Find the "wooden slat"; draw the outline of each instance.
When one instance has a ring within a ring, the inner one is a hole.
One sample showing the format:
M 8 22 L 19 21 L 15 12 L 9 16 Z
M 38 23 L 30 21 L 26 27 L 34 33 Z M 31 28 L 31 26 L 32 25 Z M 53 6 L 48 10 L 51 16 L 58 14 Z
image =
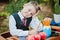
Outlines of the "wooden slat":
M 0 40 L 7 40 L 1 36 L 0 35 Z
M 0 34 L 0 35 L 5 38 L 10 37 L 12 36 L 9 31 L 7 31 Z
M 57 37 L 51 37 L 46 40 L 60 40 L 60 36 L 55 36 Z
M 60 30 L 60 26 L 51 26 L 52 29 L 56 29 Z

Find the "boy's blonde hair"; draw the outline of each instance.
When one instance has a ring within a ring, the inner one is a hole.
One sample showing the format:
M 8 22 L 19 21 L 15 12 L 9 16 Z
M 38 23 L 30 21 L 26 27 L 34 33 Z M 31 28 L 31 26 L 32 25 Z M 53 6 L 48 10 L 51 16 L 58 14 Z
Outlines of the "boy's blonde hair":
M 23 5 L 27 6 L 31 5 L 35 7 L 36 11 L 37 13 L 39 9 L 40 11 L 40 7 L 38 7 L 38 3 L 35 1 L 30 1 L 30 2 Z

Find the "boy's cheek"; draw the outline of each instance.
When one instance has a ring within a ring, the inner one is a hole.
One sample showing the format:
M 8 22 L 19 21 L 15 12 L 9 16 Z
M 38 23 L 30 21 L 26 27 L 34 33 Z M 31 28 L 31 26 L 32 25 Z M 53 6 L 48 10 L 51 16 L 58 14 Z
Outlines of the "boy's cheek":
M 24 16 L 27 18 L 33 17 L 31 16 Z

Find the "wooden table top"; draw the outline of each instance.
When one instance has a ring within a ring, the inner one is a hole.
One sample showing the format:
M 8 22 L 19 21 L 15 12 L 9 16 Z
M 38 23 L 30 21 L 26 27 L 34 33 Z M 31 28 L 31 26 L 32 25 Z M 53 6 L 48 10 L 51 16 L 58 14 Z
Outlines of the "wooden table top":
M 60 40 L 60 36 L 55 36 L 57 37 L 51 37 L 46 40 Z
M 60 36 L 54 36 L 47 39 L 48 40 L 60 40 Z M 51 26 L 52 29 L 60 30 L 60 26 Z M 60 32 L 58 32 L 59 33 L 60 35 Z
M 0 35 L 0 40 L 7 40 L 1 36 Z
M 51 26 L 52 29 L 59 29 L 60 31 L 60 26 Z

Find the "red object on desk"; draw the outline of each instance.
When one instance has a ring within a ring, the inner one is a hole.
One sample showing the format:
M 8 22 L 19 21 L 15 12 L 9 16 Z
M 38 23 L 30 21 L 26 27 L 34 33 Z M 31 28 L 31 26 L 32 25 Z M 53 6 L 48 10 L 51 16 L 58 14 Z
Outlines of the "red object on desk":
M 42 38 L 37 34 L 35 35 L 34 36 L 34 40 L 40 40 Z
M 25 39 L 28 40 L 41 40 L 41 38 L 39 34 L 34 34 L 36 35 L 30 35 Z
M 41 37 L 41 39 L 46 39 L 46 33 L 44 32 L 40 32 L 39 34 Z
M 25 39 L 28 40 L 34 40 L 34 36 L 32 35 L 27 35 L 29 36 Z

